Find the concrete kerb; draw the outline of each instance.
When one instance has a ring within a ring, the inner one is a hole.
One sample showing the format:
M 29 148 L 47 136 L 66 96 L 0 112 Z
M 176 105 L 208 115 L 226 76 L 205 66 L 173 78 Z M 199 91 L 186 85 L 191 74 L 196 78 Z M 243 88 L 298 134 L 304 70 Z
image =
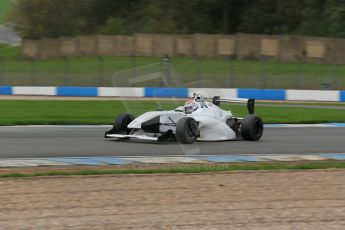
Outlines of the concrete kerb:
M 285 154 L 251 155 L 201 155 L 179 156 L 152 156 L 142 157 L 144 156 L 137 157 L 135 156 L 131 157 L 127 156 L 121 157 L 62 157 L 40 158 L 13 158 L 0 159 L 0 168 L 17 167 L 27 167 L 50 166 L 86 166 L 127 165 L 131 165 L 135 166 L 153 164 L 151 165 L 161 164 L 159 165 L 180 164 L 208 164 L 231 163 L 263 163 L 286 162 L 313 161 L 324 161 L 345 160 L 345 153 L 325 153 L 321 154 Z

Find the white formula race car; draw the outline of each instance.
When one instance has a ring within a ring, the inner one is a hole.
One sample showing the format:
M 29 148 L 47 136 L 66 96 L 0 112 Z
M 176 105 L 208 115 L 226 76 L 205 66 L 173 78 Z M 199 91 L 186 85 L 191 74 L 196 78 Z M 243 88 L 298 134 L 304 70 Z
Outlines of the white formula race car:
M 259 140 L 263 134 L 263 124 L 262 119 L 254 114 L 254 109 L 255 99 L 242 99 L 238 98 L 232 99 L 222 99 L 218 96 L 213 97 L 213 103 L 205 101 L 202 95 L 198 94 L 194 94 L 193 98 L 189 99 L 184 105 L 174 110 L 162 111 L 155 111 L 147 112 L 134 119 L 133 115 L 126 113 L 122 113 L 117 116 L 113 124 L 113 128 L 105 133 L 105 138 L 111 138 L 128 139 L 132 138 L 162 142 L 167 141 L 177 141 L 184 144 L 191 144 L 197 141 L 218 141 L 244 139 L 244 140 L 255 141 Z M 229 111 L 222 110 L 220 107 L 220 102 L 238 102 L 247 103 L 247 106 L 249 114 L 243 118 L 236 117 Z

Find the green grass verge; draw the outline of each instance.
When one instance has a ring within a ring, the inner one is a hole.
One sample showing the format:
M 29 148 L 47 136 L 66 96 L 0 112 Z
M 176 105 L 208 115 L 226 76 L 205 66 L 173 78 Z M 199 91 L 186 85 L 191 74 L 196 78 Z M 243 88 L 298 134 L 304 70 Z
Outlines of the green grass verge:
M 341 89 L 345 89 L 345 65 L 334 66 L 329 64 L 287 63 L 272 61 L 265 62 L 252 60 L 203 59 L 198 59 L 191 57 L 173 57 L 172 63 L 177 73 L 175 77 L 179 78 L 180 85 L 195 87 L 196 86 L 244 88 L 294 88 L 319 89 L 326 86 Z M 19 47 L 10 47 L 3 45 L 0 48 L 0 56 L 6 60 L 0 71 L 2 78 L 0 84 L 5 85 L 38 85 L 55 86 L 63 85 L 96 86 L 100 85 L 105 86 L 114 86 L 112 75 L 116 72 L 150 64 L 161 62 L 161 58 L 155 57 L 137 57 L 134 59 L 131 57 L 104 57 L 102 66 L 97 57 L 80 57 L 70 58 L 67 73 L 63 59 L 59 58 L 47 60 L 38 60 L 34 64 L 27 60 L 23 60 L 19 57 L 21 52 Z M 159 65 L 143 69 L 139 69 L 134 73 L 138 75 L 143 75 L 154 72 L 161 71 L 163 67 Z M 119 86 L 128 86 L 127 78 L 133 76 L 133 70 L 122 74 L 123 79 L 117 80 L 116 84 Z M 137 83 L 131 86 L 162 86 L 162 81 L 156 80 L 142 83 Z M 100 65 L 102 69 L 100 72 Z
M 147 174 L 170 173 L 196 173 L 219 172 L 233 171 L 244 170 L 300 170 L 323 169 L 345 169 L 345 162 L 343 161 L 335 162 L 315 161 L 313 162 L 307 162 L 285 163 L 259 163 L 237 164 L 229 164 L 207 165 L 209 164 L 201 165 L 182 165 L 173 167 L 168 165 L 161 168 L 145 169 L 125 169 L 103 170 L 91 170 L 69 171 L 53 171 L 34 173 L 14 173 L 0 174 L 0 178 L 34 177 L 45 176 L 78 176 L 89 175 L 124 174 Z
M 117 101 L 67 101 L 37 100 L 0 100 L 0 125 L 66 125 L 93 124 L 97 125 L 102 124 L 111 124 L 115 116 L 120 113 L 127 111 L 137 116 L 145 112 L 160 109 L 170 110 L 182 105 L 181 101 L 176 102 L 166 101 Z M 345 109 L 335 109 L 305 108 L 275 107 L 263 106 L 257 105 L 255 113 L 263 118 L 264 123 L 318 123 L 341 122 L 345 122 Z M 226 110 L 230 108 L 235 116 L 243 117 L 247 114 L 246 107 L 241 105 L 233 105 L 225 104 L 221 107 Z
M 0 24 L 3 24 L 5 21 L 6 15 L 10 8 L 12 3 L 11 4 L 11 0 L 0 0 Z
M 19 57 L 21 53 L 21 48 L 19 47 L 12 47 L 5 44 L 0 44 L 0 58 L 6 59 L 5 60 L 5 66 L 8 60 L 13 60 Z M 2 68 L 4 68 L 3 65 Z M 3 69 L 0 70 L 3 71 Z M 5 67 L 6 69 L 6 66 Z

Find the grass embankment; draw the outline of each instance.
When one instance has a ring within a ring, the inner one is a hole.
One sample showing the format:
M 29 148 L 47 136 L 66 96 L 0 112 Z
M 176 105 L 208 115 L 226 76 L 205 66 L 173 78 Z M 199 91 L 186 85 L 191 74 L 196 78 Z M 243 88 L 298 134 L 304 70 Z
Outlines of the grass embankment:
M 11 6 L 11 0 L 1 0 L 0 3 L 0 24 L 3 24 L 4 23 L 6 18 L 6 14 L 7 14 Z
M 145 112 L 160 109 L 170 110 L 182 105 L 181 101 L 176 102 L 166 101 L 126 101 L 125 103 L 121 101 L 60 101 L 44 100 L 40 101 L 36 100 L 0 100 L 0 125 L 67 125 L 90 124 L 111 124 L 115 116 L 120 113 L 127 111 L 137 116 Z M 327 108 L 327 104 L 324 104 L 326 108 L 318 108 L 284 107 L 284 105 L 288 106 L 288 104 L 282 104 L 282 107 L 271 107 L 258 104 L 256 107 L 256 114 L 262 117 L 265 124 L 274 123 L 316 123 L 339 122 L 345 122 L 345 109 L 337 109 Z M 243 117 L 247 114 L 246 107 L 241 105 L 235 105 L 223 104 L 222 109 L 231 109 L 235 116 Z
M 138 168 L 128 169 L 114 169 L 100 170 L 96 169 L 82 170 L 55 171 L 51 171 L 31 173 L 8 173 L 0 174 L 0 178 L 32 177 L 45 176 L 71 176 L 92 175 L 135 174 L 147 174 L 170 173 L 196 173 L 219 172 L 246 170 L 300 170 L 323 169 L 345 169 L 345 161 L 334 162 L 336 161 L 320 161 L 318 162 L 305 162 L 283 163 L 259 163 L 237 164 L 221 164 L 213 165 L 209 164 L 199 165 L 201 164 L 195 165 L 191 164 L 185 165 L 181 165 L 173 166 L 165 165 L 160 168 L 159 167 L 142 169 Z
M 172 63 L 177 73 L 172 75 L 180 81 L 180 86 L 224 87 L 243 88 L 292 88 L 319 89 L 328 84 L 328 88 L 337 85 L 338 90 L 345 88 L 345 65 L 341 65 L 335 66 L 327 64 L 285 63 L 274 61 L 238 60 L 216 59 L 199 59 L 191 57 L 173 57 Z M 61 85 L 96 86 L 100 85 L 105 86 L 114 86 L 113 74 L 119 71 L 150 64 L 162 62 L 162 59 L 157 57 L 103 57 L 103 64 L 100 65 L 100 59 L 96 57 L 80 57 L 70 58 L 66 69 L 63 58 L 44 60 L 38 60 L 34 63 L 20 58 L 20 47 L 10 47 L 2 45 L 0 48 L 0 57 L 5 58 L 5 64 L 1 69 L 2 78 L 0 84 L 5 85 L 37 85 L 56 86 Z M 163 70 L 161 65 L 138 70 L 134 73 L 138 76 Z M 126 79 L 133 76 L 134 72 L 130 70 L 128 73 L 122 73 L 122 79 L 117 79 L 116 86 L 127 86 Z M 151 82 L 137 83 L 131 86 L 162 86 L 162 80 L 149 81 Z

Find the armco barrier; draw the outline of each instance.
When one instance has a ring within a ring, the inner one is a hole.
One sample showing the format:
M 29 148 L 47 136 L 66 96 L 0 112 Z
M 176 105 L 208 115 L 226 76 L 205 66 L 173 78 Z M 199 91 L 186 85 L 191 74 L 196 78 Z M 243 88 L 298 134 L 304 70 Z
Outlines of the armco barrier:
M 19 86 L 0 86 L 0 95 L 31 95 L 54 96 L 59 96 L 98 97 L 167 97 L 186 98 L 191 96 L 194 92 L 203 94 L 206 97 L 211 97 L 217 95 L 226 98 L 232 98 L 236 97 L 245 98 L 252 98 L 260 100 L 285 100 L 318 101 L 331 101 L 336 102 L 340 101 L 345 102 L 345 91 L 319 90 L 306 90 L 264 89 L 237 89 L 215 88 L 161 88 L 149 87 L 145 88 L 135 87 L 132 88 L 128 87 L 41 87 Z
M 230 98 L 235 98 L 238 96 L 237 93 L 238 90 L 233 88 L 190 88 L 188 89 L 189 93 L 188 97 L 192 97 L 194 93 L 197 93 L 202 95 L 206 98 L 211 98 L 216 95 L 219 96 Z
M 310 90 L 306 91 L 300 90 L 286 90 L 286 92 L 288 100 L 301 100 L 302 97 L 305 100 L 324 101 L 340 101 L 340 96 L 339 91 L 323 90 Z
M 98 88 L 96 87 L 57 87 L 57 96 L 88 96 L 93 97 L 98 96 Z
M 243 98 L 253 98 L 261 100 L 286 100 L 286 90 L 266 89 L 238 89 L 238 97 Z
M 345 91 L 340 91 L 340 101 L 345 102 Z
M 145 97 L 175 97 L 184 98 L 188 97 L 188 88 L 145 88 Z
M 12 89 L 12 87 L 8 86 L 0 86 L 0 95 L 11 95 L 13 94 Z
M 11 92 L 15 95 L 41 95 L 52 96 L 56 96 L 57 94 L 57 87 L 33 87 L 19 86 L 17 87 L 13 87 L 13 92 Z
M 103 97 L 121 97 L 119 96 L 126 97 L 142 97 L 146 94 L 144 92 L 145 88 L 135 87 L 99 87 L 98 90 L 98 96 Z

